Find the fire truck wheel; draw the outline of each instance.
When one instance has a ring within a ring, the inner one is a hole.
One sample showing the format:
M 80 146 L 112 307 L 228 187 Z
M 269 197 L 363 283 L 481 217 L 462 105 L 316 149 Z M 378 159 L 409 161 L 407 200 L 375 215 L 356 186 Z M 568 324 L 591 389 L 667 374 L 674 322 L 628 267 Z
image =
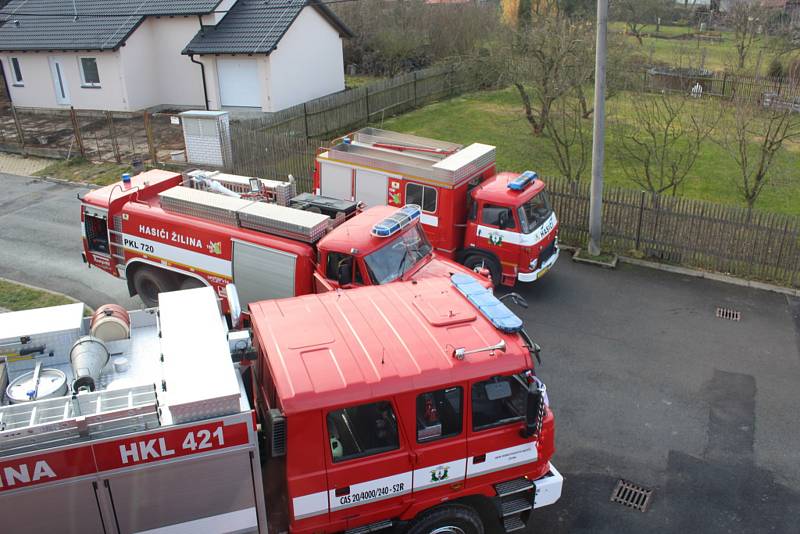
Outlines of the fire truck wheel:
M 479 515 L 476 511 L 469 507 L 456 505 L 448 505 L 435 508 L 426 513 L 414 522 L 408 531 L 408 534 L 484 534 L 483 524 Z
M 500 284 L 501 269 L 499 263 L 494 259 L 481 254 L 474 254 L 467 256 L 464 260 L 464 265 L 468 268 L 476 272 L 480 272 L 480 269 L 485 268 L 489 270 L 493 284 L 496 286 Z
M 140 268 L 135 272 L 133 283 L 136 292 L 147 307 L 153 307 L 158 305 L 158 293 L 172 291 L 177 290 L 177 284 L 173 277 L 170 273 L 160 269 L 144 268 Z
M 205 284 L 201 281 L 195 278 L 186 276 L 182 281 L 180 285 L 180 289 L 183 290 L 189 289 L 200 288 L 205 287 Z

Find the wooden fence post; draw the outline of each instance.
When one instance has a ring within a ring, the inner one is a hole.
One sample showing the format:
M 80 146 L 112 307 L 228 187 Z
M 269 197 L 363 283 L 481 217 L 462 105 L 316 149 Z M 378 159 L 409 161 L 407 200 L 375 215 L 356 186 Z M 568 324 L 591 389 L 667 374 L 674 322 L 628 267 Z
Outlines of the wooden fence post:
M 81 135 L 78 121 L 76 112 L 74 107 L 70 107 L 70 116 L 73 127 L 75 139 L 82 157 L 85 157 L 86 154 L 85 149 Z
M 723 75 L 723 80 L 721 96 L 724 98 L 725 97 L 725 93 L 727 80 L 727 72 L 724 72 Z
M 106 113 L 113 153 L 114 153 L 115 161 L 119 164 L 121 164 L 121 157 L 119 147 L 117 140 L 115 127 L 113 119 L 113 114 L 109 109 Z
M 153 164 L 158 164 L 157 151 L 154 142 L 151 121 L 151 117 L 149 112 L 145 111 L 143 115 L 144 119 L 144 124 L 146 132 L 146 136 L 150 155 Z
M 413 71 L 413 107 L 416 108 L 418 107 L 417 100 L 417 71 Z
M 11 107 L 16 130 L 17 134 L 18 140 L 24 153 L 25 141 L 24 132 L 20 123 L 17 112 L 16 107 L 12 103 Z
M 643 221 L 643 214 L 644 208 L 646 191 L 642 190 L 640 194 L 640 202 L 638 220 L 636 232 L 635 245 L 635 250 L 640 250 L 641 234 L 642 225 Z
M 306 139 L 309 139 L 308 116 L 307 114 L 307 110 L 306 101 L 305 103 L 304 101 L 303 106 L 304 129 Z
M 365 86 L 365 97 L 366 119 L 366 123 L 369 123 L 370 117 L 369 93 L 369 89 L 368 86 Z

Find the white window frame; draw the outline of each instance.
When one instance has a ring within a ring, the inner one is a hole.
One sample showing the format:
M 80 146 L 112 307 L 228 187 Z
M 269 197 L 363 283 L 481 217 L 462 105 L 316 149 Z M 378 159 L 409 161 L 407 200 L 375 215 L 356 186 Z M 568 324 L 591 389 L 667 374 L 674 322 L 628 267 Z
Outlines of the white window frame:
M 22 73 L 20 60 L 18 56 L 9 57 L 9 64 L 11 72 L 12 78 L 12 86 L 23 87 L 24 85 L 24 77 Z M 17 73 L 14 67 L 14 62 L 16 60 L 18 69 L 19 71 L 20 77 L 18 80 L 16 75 Z
M 90 59 L 94 60 L 98 71 L 98 79 L 99 81 L 99 65 L 96 56 L 78 56 L 78 64 L 81 80 L 81 87 L 86 88 L 100 88 L 102 84 L 98 81 L 98 83 L 91 83 L 86 81 L 83 64 L 83 59 Z
M 437 188 L 416 182 L 410 182 L 410 181 L 406 183 L 405 190 L 405 198 L 407 204 L 408 192 L 408 187 L 411 185 L 418 186 L 422 188 L 422 197 L 420 205 L 421 210 L 425 213 L 429 213 L 433 214 L 437 213 L 438 209 L 438 194 L 439 190 Z M 436 199 L 434 205 L 434 210 L 432 211 L 425 210 L 423 207 L 426 193 L 426 189 L 430 189 L 434 192 Z

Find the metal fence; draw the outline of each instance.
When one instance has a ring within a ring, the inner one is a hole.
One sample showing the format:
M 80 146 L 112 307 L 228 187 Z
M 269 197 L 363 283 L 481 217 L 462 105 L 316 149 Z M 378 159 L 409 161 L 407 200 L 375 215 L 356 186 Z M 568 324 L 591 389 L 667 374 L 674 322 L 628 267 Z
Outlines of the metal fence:
M 663 195 L 657 195 L 625 188 L 605 187 L 603 195 L 603 246 L 609 250 L 630 254 L 635 251 L 645 256 L 673 263 L 796 287 L 800 287 L 800 217 L 754 211 L 739 207 Z M 588 240 L 589 185 L 561 178 L 546 178 L 552 201 L 560 221 L 562 242 L 580 245 Z
M 127 112 L 92 110 L 25 108 L 12 106 L 0 112 L 0 150 L 40 156 L 60 158 L 81 156 L 93 161 L 130 162 L 135 159 L 156 163 L 185 159 L 183 134 L 180 125 L 173 122 L 171 113 Z

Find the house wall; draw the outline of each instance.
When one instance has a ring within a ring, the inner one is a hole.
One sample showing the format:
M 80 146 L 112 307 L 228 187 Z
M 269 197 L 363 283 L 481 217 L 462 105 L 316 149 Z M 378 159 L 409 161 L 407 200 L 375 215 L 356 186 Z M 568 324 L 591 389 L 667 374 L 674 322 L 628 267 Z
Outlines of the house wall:
M 78 53 L 66 52 L 42 53 L 28 52 L 0 54 L 0 60 L 8 80 L 9 90 L 14 105 L 26 107 L 69 108 L 69 105 L 57 104 L 54 84 L 49 61 L 50 56 L 62 59 L 63 74 L 69 94 L 71 105 L 77 109 L 99 109 L 122 110 L 128 109 L 121 77 L 120 58 L 119 51 Z M 96 57 L 100 79 L 100 87 L 81 87 L 81 78 L 78 57 Z M 14 86 L 10 57 L 17 57 L 20 63 L 24 86 Z
M 199 29 L 198 17 L 148 17 L 131 36 L 120 50 L 124 83 L 127 90 L 129 109 L 136 110 L 159 105 L 168 106 L 187 106 L 205 109 L 202 80 L 200 66 L 191 62 L 189 57 L 181 54 L 182 50 Z
M 305 7 L 278 44 L 277 48 L 268 56 L 268 101 L 264 111 L 278 111 L 312 99 L 343 90 L 345 89 L 342 41 L 337 30 L 312 7 Z

